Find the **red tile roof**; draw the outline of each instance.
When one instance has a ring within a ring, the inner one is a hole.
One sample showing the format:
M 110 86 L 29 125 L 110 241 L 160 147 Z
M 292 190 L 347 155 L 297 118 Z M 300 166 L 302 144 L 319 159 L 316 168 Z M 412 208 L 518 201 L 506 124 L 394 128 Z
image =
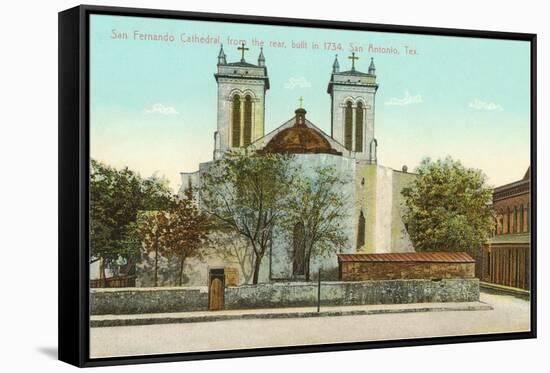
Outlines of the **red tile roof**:
M 368 254 L 364 253 L 348 254 L 338 254 L 338 262 L 430 262 L 453 263 L 474 263 L 475 261 L 468 253 L 464 252 L 408 252 L 406 253 L 388 253 Z

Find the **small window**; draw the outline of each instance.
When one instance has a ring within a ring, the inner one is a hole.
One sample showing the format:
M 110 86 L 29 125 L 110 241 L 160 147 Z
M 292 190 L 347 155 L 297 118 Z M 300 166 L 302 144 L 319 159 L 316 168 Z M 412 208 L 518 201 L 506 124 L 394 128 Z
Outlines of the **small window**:
M 346 105 L 345 112 L 344 135 L 344 145 L 346 149 L 351 150 L 352 150 L 352 138 L 353 140 L 352 134 L 353 122 L 352 124 L 353 117 L 352 110 L 352 105 L 351 101 L 348 101 Z
M 232 147 L 240 147 L 241 131 L 240 127 L 241 117 L 241 101 L 239 96 L 235 95 L 233 98 L 232 107 L 232 120 L 231 127 Z
M 358 102 L 356 110 L 356 117 L 355 140 L 355 151 L 358 152 L 362 152 L 363 148 L 364 118 L 364 113 L 363 104 L 360 102 Z
M 252 99 L 250 95 L 245 96 L 244 109 L 244 122 L 243 145 L 248 146 L 252 141 Z

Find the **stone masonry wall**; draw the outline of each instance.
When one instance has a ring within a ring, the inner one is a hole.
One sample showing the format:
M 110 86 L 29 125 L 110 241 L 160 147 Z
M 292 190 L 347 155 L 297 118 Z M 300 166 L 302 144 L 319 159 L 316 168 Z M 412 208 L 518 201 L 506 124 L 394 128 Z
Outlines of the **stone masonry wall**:
M 131 314 L 176 312 L 207 310 L 208 302 L 208 291 L 207 287 L 186 288 L 187 287 L 175 287 L 171 288 L 101 288 L 91 289 L 90 294 L 90 311 L 92 315 L 113 314 Z
M 479 279 L 450 279 L 438 281 L 424 280 L 399 280 L 348 282 L 325 282 L 321 284 L 321 305 L 328 306 L 341 306 L 379 304 L 392 304 L 438 302 L 470 302 L 479 300 Z M 317 302 L 317 283 L 275 283 L 273 284 L 262 284 L 255 287 L 251 285 L 225 289 L 225 309 L 232 309 L 294 307 L 316 306 Z
M 479 280 L 475 278 L 466 279 L 446 279 L 438 281 L 426 280 L 396 280 L 349 282 L 322 282 L 321 287 L 321 305 L 326 306 L 340 306 L 378 304 L 392 304 L 438 302 L 470 302 L 479 300 Z M 199 288 L 161 288 L 91 289 L 91 315 L 110 314 L 128 314 L 178 312 L 208 310 L 208 293 L 205 287 Z M 309 283 L 271 283 L 225 288 L 225 309 L 244 309 L 290 307 L 314 307 L 317 302 L 317 284 L 313 282 Z

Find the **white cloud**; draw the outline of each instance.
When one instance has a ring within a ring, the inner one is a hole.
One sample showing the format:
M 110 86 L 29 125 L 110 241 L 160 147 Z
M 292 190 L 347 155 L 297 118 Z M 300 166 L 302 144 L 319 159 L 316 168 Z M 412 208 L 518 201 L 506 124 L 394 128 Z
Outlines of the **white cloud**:
M 156 103 L 151 106 L 151 108 L 145 110 L 146 115 L 147 114 L 153 114 L 172 115 L 176 115 L 180 113 L 172 106 L 168 106 L 161 103 Z
M 473 109 L 480 110 L 484 110 L 491 111 L 495 110 L 497 111 L 501 111 L 503 110 L 502 106 L 493 102 L 485 102 L 478 99 L 475 99 L 475 100 L 468 103 L 468 106 Z
M 403 98 L 399 98 L 395 97 L 391 98 L 384 103 L 384 105 L 389 106 L 403 106 L 413 104 L 419 104 L 424 102 L 422 97 L 420 94 L 414 95 L 412 95 L 407 91 L 406 90 Z
M 288 81 L 285 83 L 284 87 L 288 89 L 293 89 L 297 87 L 300 88 L 307 88 L 311 87 L 311 83 L 304 77 L 290 77 Z

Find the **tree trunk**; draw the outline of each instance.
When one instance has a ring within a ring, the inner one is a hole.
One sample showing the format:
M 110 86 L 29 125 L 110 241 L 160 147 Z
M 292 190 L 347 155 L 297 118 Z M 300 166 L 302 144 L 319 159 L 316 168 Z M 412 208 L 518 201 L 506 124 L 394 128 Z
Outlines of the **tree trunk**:
M 310 262 L 311 256 L 310 251 L 307 255 L 306 253 L 305 262 L 305 281 L 308 282 L 310 281 Z
M 104 261 L 105 260 L 101 259 L 100 264 L 100 273 L 101 287 L 106 287 L 106 277 Z
M 256 285 L 258 283 L 259 271 L 262 258 L 262 256 L 256 255 L 255 258 L 254 264 L 254 268 L 252 284 Z
M 180 263 L 179 276 L 179 286 L 182 286 L 183 280 L 183 273 L 185 258 L 185 256 L 182 256 Z

